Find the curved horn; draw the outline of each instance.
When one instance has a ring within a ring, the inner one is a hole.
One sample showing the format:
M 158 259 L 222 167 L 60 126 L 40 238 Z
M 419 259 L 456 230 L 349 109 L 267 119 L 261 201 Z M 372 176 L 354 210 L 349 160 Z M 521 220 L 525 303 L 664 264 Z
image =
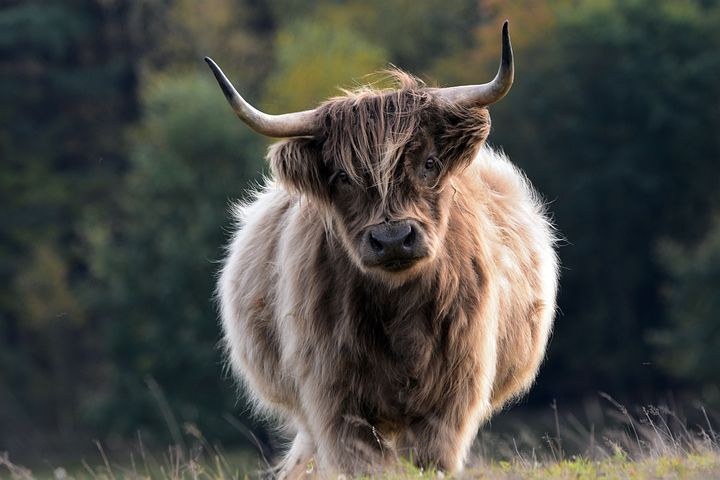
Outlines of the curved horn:
M 313 135 L 318 129 L 318 122 L 315 110 L 311 110 L 277 115 L 272 115 L 259 111 L 247 102 L 236 90 L 215 62 L 210 57 L 204 57 L 219 84 L 224 94 L 234 111 L 240 119 L 257 132 L 270 137 L 285 137 L 308 136 Z
M 478 85 L 471 85 L 443 88 L 439 89 L 438 95 L 446 99 L 450 102 L 471 105 L 489 105 L 498 101 L 505 96 L 510 89 L 512 85 L 514 77 L 514 67 L 512 49 L 508 29 L 509 22 L 506 20 L 503 25 L 502 32 L 502 50 L 500 66 L 494 79 L 489 83 Z

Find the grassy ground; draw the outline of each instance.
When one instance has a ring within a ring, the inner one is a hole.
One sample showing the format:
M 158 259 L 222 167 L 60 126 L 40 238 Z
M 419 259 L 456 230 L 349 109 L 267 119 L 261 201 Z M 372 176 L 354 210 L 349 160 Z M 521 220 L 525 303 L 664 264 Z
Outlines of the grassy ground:
M 720 479 L 720 456 L 716 451 L 683 455 L 664 456 L 634 461 L 620 454 L 617 458 L 598 460 L 578 458 L 546 463 L 529 463 L 525 461 L 493 461 L 469 468 L 455 477 L 459 479 L 486 479 L 490 480 L 521 479 L 604 479 Z M 59 467 L 53 471 L 35 475 L 29 470 L 11 463 L 8 458 L 0 458 L 0 465 L 5 467 L 5 471 L 0 474 L 0 478 L 31 480 L 39 479 L 114 480 L 164 479 L 169 480 L 218 480 L 256 478 L 261 475 L 256 469 L 239 466 L 220 458 L 202 463 L 191 462 L 150 468 L 112 465 L 93 467 L 88 465 L 81 470 L 74 471 Z M 380 476 L 392 480 L 399 480 L 423 478 L 450 478 L 433 472 L 423 472 L 413 468 L 405 468 L 398 472 L 389 472 Z
M 579 458 L 544 464 L 528 464 L 524 462 L 506 462 L 492 463 L 482 468 L 470 470 L 462 477 L 484 479 L 646 479 L 720 479 L 720 455 L 716 452 L 706 452 L 679 456 L 675 455 L 641 459 L 635 462 L 622 455 L 615 458 L 597 461 Z
M 472 457 L 465 471 L 454 477 L 461 479 L 694 479 L 720 479 L 720 438 L 713 427 L 717 416 L 710 415 L 701 407 L 695 409 L 694 415 L 681 415 L 678 408 L 658 407 L 639 407 L 630 411 L 607 396 L 608 408 L 588 408 L 589 413 L 580 420 L 572 414 L 559 415 L 557 406 L 553 405 L 546 425 L 536 425 L 530 430 L 527 420 L 513 415 L 517 428 L 510 424 L 502 425 L 503 417 L 485 427 L 478 438 Z M 98 443 L 98 459 L 90 462 L 80 460 L 61 465 L 47 465 L 30 468 L 16 464 L 8 453 L 0 453 L 0 478 L 30 480 L 43 479 L 70 480 L 128 480 L 151 479 L 176 480 L 219 480 L 269 477 L 270 463 L 258 453 L 248 452 L 227 453 L 212 445 L 190 426 L 186 430 L 189 449 L 172 448 L 153 456 L 141 448 L 131 453 L 110 457 Z M 407 464 L 398 469 L 375 476 L 392 480 L 447 477 L 432 471 L 421 471 Z M 542 415 L 531 415 L 536 419 Z

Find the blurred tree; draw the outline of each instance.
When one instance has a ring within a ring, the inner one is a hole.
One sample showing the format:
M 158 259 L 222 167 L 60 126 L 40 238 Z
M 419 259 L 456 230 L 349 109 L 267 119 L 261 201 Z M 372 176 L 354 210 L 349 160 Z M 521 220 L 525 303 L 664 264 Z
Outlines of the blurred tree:
M 488 81 L 494 74 L 498 66 L 500 50 L 500 29 L 503 21 L 508 19 L 516 64 L 521 72 L 531 70 L 530 64 L 533 60 L 533 53 L 538 43 L 553 36 L 558 13 L 572 5 L 571 0 L 517 0 L 511 2 L 507 0 L 484 0 L 478 4 L 478 19 L 466 28 L 468 39 L 447 51 L 446 55 L 440 56 L 429 66 L 429 74 L 444 84 L 473 84 Z M 522 81 L 521 75 L 517 80 Z
M 397 0 L 393 1 L 373 0 L 369 2 L 349 2 L 348 9 L 353 15 L 345 21 L 353 26 L 367 38 L 371 39 L 387 49 L 389 60 L 398 67 L 416 74 L 426 73 L 429 68 L 435 61 L 450 56 L 454 52 L 463 50 L 472 43 L 474 29 L 480 20 L 480 8 L 483 3 L 476 0 L 462 0 L 450 2 L 442 0 Z M 341 16 L 336 13 L 335 18 Z
M 688 385 L 698 384 L 702 387 L 699 391 L 701 401 L 715 406 L 720 405 L 720 372 L 717 367 L 720 363 L 720 217 L 716 217 L 707 235 L 696 245 L 689 247 L 670 242 L 661 244 L 660 257 L 670 276 L 666 291 L 670 322 L 668 326 L 649 336 L 658 349 L 657 360 L 665 369 Z
M 258 0 L 208 0 L 201 2 L 190 0 L 173 0 L 172 2 L 151 4 L 145 9 L 151 10 L 150 15 L 145 17 L 148 24 L 145 28 L 150 32 L 154 41 L 143 53 L 144 63 L 151 72 L 185 73 L 196 69 L 205 56 L 211 56 L 222 65 L 240 65 L 246 68 L 232 70 L 233 78 L 242 88 L 244 93 L 257 94 L 272 65 L 272 41 L 275 35 L 275 21 L 266 2 Z
M 535 393 L 555 396 L 606 389 L 631 394 L 663 387 L 661 372 L 651 365 L 655 354 L 646 334 L 665 322 L 660 290 L 663 274 L 654 252 L 659 238 L 670 237 L 682 243 L 700 237 L 707 229 L 709 212 L 716 210 L 720 197 L 716 184 L 720 175 L 720 82 L 720 33 L 719 7 L 696 1 L 603 0 L 578 2 L 554 10 L 551 30 L 536 29 L 540 38 L 525 40 L 524 63 L 518 63 L 516 84 L 507 99 L 492 108 L 495 130 L 490 139 L 507 149 L 512 159 L 520 164 L 550 201 L 557 225 L 568 242 L 560 248 L 563 266 L 559 317 L 540 389 Z M 479 47 L 497 52 L 497 43 Z M 524 31 L 524 26 L 514 22 L 514 30 Z
M 226 200 L 241 196 L 247 181 L 260 172 L 263 141 L 234 118 L 200 58 L 213 55 L 247 97 L 272 112 L 307 108 L 391 62 L 414 73 L 429 75 L 448 85 L 489 80 L 497 67 L 501 21 L 510 17 L 518 69 L 515 86 L 507 99 L 491 107 L 495 128 L 490 140 L 502 145 L 552 203 L 550 207 L 569 244 L 560 248 L 564 266 L 560 304 L 562 312 L 536 397 L 656 389 L 666 385 L 665 370 L 686 386 L 703 385 L 711 398 L 714 372 L 717 228 L 709 230 L 711 212 L 720 212 L 720 103 L 720 7 L 716 0 L 532 0 L 393 1 L 325 0 L 308 4 L 297 0 L 122 1 L 114 0 L 9 0 L 0 6 L 0 284 L 0 449 L 36 430 L 61 431 L 68 440 L 81 419 L 112 432 L 134 433 L 137 428 L 165 431 L 157 395 L 163 391 L 170 411 L 182 421 L 194 421 L 213 439 L 229 427 L 220 417 L 234 405 L 230 390 L 219 375 L 221 359 L 215 345 L 219 334 L 212 305 L 213 278 L 225 239 L 217 225 L 227 225 Z M 664 371 L 645 365 L 656 357 Z M 144 100 L 142 110 L 137 100 L 140 83 Z M 138 122 L 130 137 L 126 127 Z
M 76 380 L 72 374 L 74 357 L 71 353 L 73 332 L 79 326 L 83 325 L 85 312 L 78 299 L 68 284 L 68 262 L 58 254 L 55 246 L 40 241 L 33 246 L 31 262 L 16 276 L 15 289 L 23 294 L 23 306 L 24 310 L 23 327 L 34 332 L 43 332 L 35 340 L 33 350 L 47 361 L 47 381 L 39 381 L 31 385 L 33 398 L 54 399 L 53 409 L 57 428 L 66 434 L 75 430 L 75 405 L 77 394 Z M 36 371 L 30 375 L 37 376 Z
M 474 30 L 480 19 L 482 2 L 471 0 L 448 2 L 441 0 L 399 0 L 341 1 L 327 0 L 310 4 L 293 0 L 269 0 L 269 9 L 274 17 L 281 33 L 278 37 L 280 49 L 288 39 L 297 39 L 315 26 L 326 31 L 326 35 L 342 36 L 346 33 L 354 37 L 360 37 L 360 43 L 354 50 L 355 54 L 363 48 L 382 51 L 380 67 L 386 67 L 388 62 L 415 74 L 426 73 L 436 60 L 452 56 L 454 52 L 463 51 L 472 45 Z M 320 44 L 313 42 L 301 43 L 314 49 L 299 52 L 305 60 L 324 54 L 332 44 Z M 334 75 L 343 86 L 351 79 Z M 281 52 L 277 58 L 282 70 L 283 58 Z M 370 74 L 373 70 L 360 71 L 361 75 Z M 311 26 L 297 28 L 297 23 Z M 370 64 L 375 70 L 378 65 Z M 318 32 L 310 35 L 318 37 Z M 333 75 L 333 70 L 325 72 Z
M 133 8 L 125 2 L 75 0 L 67 1 L 5 1 L 0 8 L 0 129 L 0 285 L 0 354 L 0 412 L 7 412 L 6 420 L 11 425 L 21 421 L 27 439 L 37 428 L 59 432 L 67 438 L 72 435 L 78 390 L 93 369 L 92 365 L 74 372 L 70 366 L 84 363 L 88 356 L 87 341 L 93 334 L 92 325 L 81 323 L 87 318 L 78 298 L 84 263 L 77 249 L 77 225 L 80 214 L 86 207 L 107 202 L 123 164 L 123 128 L 136 117 L 136 77 L 133 42 L 125 30 L 129 25 Z M 21 441 L 12 428 L 0 428 L 0 442 Z
M 109 370 L 121 372 L 128 362 L 111 365 L 122 350 L 121 335 L 107 328 L 108 308 L 117 303 L 88 271 L 88 261 L 86 243 L 98 246 L 102 220 L 119 219 L 119 211 L 127 211 L 128 183 L 121 181 L 126 171 L 126 128 L 138 115 L 137 91 L 141 69 L 149 79 L 153 70 L 179 74 L 205 67 L 201 60 L 203 54 L 222 54 L 254 65 L 240 74 L 244 87 L 257 92 L 271 62 L 267 47 L 275 31 L 262 3 L 251 0 L 214 0 L 211 6 L 179 0 L 171 2 L 123 2 L 102 0 L 4 1 L 0 9 L 0 119 L 4 128 L 0 132 L 0 281 L 7 287 L 0 290 L 0 445 L 25 447 L 33 433 L 73 437 L 87 406 L 97 413 L 96 399 L 109 397 L 99 386 Z M 136 287 L 123 299 L 141 312 L 152 293 Z M 210 309 L 210 299 L 206 281 L 211 282 L 213 268 L 207 269 L 194 287 Z M 132 433 L 133 411 L 104 424 L 123 425 Z M 233 126 L 232 115 L 214 90 L 215 98 Z M 178 103 L 192 102 L 193 92 L 186 89 L 187 98 L 177 98 Z M 207 184 L 207 188 L 222 196 L 225 190 Z M 180 137 L 187 145 L 194 136 L 186 134 Z M 213 314 L 207 327 L 216 332 Z M 143 257 L 151 264 L 155 250 Z M 206 163 L 204 155 L 197 155 L 198 164 Z M 159 418 L 155 410 L 148 410 L 149 417 Z M 222 245 L 218 230 L 215 245 Z
M 145 89 L 142 120 L 131 137 L 130 166 L 119 200 L 119 215 L 115 217 L 96 216 L 88 219 L 86 234 L 90 247 L 91 275 L 97 282 L 96 298 L 102 302 L 92 306 L 94 313 L 103 319 L 104 336 L 109 343 L 109 370 L 97 397 L 88 399 L 85 410 L 108 430 L 123 434 L 132 434 L 139 428 L 152 433 L 166 431 L 157 392 L 152 387 L 156 382 L 167 399 L 169 409 L 178 420 L 196 423 L 202 431 L 217 437 L 232 428 L 221 416 L 233 410 L 235 400 L 232 389 L 222 374 L 222 358 L 218 348 L 219 332 L 213 301 L 214 280 L 226 238 L 220 225 L 229 226 L 228 201 L 242 196 L 249 180 L 257 178 L 263 167 L 262 139 L 246 128 L 235 118 L 210 75 L 156 76 Z
M 353 31 L 330 24 L 302 20 L 290 25 L 278 33 L 276 44 L 276 66 L 267 83 L 266 104 L 269 110 L 288 111 L 312 108 L 327 97 L 339 94 L 338 86 L 352 87 L 352 82 L 361 83 L 362 77 L 384 67 L 386 55 L 381 48 L 370 43 Z

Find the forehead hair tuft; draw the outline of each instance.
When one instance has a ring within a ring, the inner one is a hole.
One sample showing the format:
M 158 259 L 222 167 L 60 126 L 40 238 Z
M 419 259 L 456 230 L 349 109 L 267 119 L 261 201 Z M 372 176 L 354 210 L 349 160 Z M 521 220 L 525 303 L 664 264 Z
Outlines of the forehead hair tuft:
M 348 91 L 344 91 L 345 95 L 328 100 L 319 107 L 319 113 L 323 122 L 323 158 L 326 163 L 342 169 L 354 180 L 362 184 L 368 177 L 373 184 L 368 186 L 376 188 L 384 202 L 388 196 L 397 166 L 402 160 L 405 147 L 418 133 L 429 107 L 433 104 L 432 97 L 421 80 L 397 69 L 384 72 L 392 88 L 380 89 L 370 86 L 364 86 Z

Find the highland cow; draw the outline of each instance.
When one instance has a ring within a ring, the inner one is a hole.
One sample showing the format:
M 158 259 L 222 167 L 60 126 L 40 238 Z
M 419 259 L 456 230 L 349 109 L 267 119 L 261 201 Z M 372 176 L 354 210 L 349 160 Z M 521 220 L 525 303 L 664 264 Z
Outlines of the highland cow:
M 241 380 L 259 412 L 282 420 L 295 438 L 281 466 L 280 476 L 299 477 L 311 460 L 320 476 L 367 473 L 390 465 L 403 455 L 419 465 L 453 472 L 461 469 L 478 429 L 489 416 L 529 388 L 542 361 L 554 317 L 558 270 L 553 230 L 538 196 L 524 175 L 505 156 L 484 145 L 491 126 L 487 106 L 501 99 L 512 85 L 514 69 L 507 24 L 503 25 L 501 65 L 495 79 L 487 84 L 433 89 L 405 73 L 394 72 L 397 88 L 389 90 L 363 88 L 329 100 L 313 110 L 272 116 L 254 109 L 239 95 L 213 60 L 206 59 L 238 117 L 261 134 L 285 139 L 271 146 L 267 155 L 273 175 L 250 202 L 237 205 L 233 213 L 238 223 L 220 277 L 218 291 L 225 345 L 233 372 Z

